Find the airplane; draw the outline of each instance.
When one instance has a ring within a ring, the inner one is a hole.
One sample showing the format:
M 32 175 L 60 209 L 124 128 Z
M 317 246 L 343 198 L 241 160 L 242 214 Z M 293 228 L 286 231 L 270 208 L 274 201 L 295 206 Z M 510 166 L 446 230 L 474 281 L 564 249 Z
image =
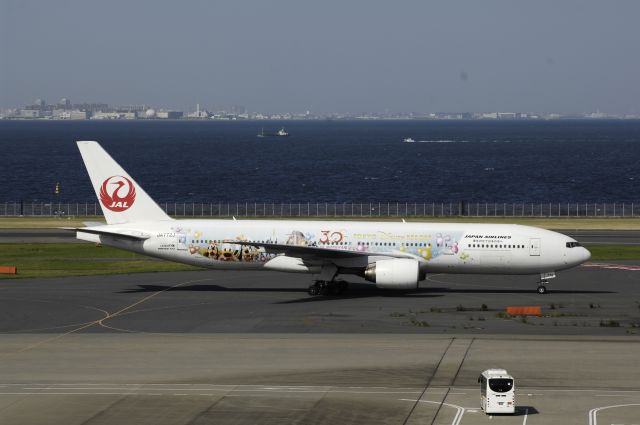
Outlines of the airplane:
M 107 224 L 85 223 L 85 227 L 73 228 L 78 239 L 106 245 L 162 259 L 210 269 L 233 270 L 264 270 L 313 274 L 313 280 L 308 290 L 310 295 L 336 295 L 347 289 L 347 284 L 337 275 L 357 275 L 380 288 L 405 290 L 416 289 L 429 273 L 525 275 L 540 274 L 537 293 L 546 294 L 549 280 L 556 277 L 556 272 L 574 267 L 590 259 L 590 252 L 573 239 L 560 233 L 530 226 L 506 224 L 388 222 L 360 221 L 188 219 L 174 219 L 168 216 L 130 175 L 96 141 L 77 141 L 78 147 L 104 214 Z

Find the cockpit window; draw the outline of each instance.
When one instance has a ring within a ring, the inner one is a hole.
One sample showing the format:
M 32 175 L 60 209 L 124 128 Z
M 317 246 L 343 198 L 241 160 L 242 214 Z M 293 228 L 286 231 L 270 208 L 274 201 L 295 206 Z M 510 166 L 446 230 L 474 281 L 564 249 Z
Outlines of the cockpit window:
M 568 248 L 578 247 L 582 245 L 578 242 L 567 242 L 566 245 L 567 249 Z

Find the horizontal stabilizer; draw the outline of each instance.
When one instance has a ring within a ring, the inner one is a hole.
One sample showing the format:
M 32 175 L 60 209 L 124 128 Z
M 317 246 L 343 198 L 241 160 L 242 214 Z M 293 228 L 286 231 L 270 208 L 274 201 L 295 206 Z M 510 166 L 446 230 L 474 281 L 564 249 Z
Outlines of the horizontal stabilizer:
M 82 223 L 85 225 L 83 226 L 88 227 L 92 227 L 103 226 L 107 223 L 101 222 L 97 222 L 87 221 Z
M 151 235 L 138 231 L 134 230 L 126 230 L 118 232 L 91 228 L 73 228 L 67 227 L 61 229 L 67 230 L 85 233 L 112 237 L 130 240 L 144 240 L 149 239 Z

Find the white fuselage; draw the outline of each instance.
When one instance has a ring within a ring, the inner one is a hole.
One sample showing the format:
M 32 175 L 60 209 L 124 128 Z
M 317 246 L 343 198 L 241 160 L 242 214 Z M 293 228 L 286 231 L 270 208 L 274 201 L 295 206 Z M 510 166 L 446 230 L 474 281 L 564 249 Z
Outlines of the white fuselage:
M 146 240 L 124 240 L 108 236 L 78 232 L 78 238 L 113 246 L 176 262 L 214 269 L 265 269 L 294 272 L 318 273 L 325 261 L 321 258 L 301 260 L 266 252 L 258 243 L 267 243 L 357 252 L 361 255 L 330 260 L 342 274 L 361 274 L 367 265 L 390 255 L 417 259 L 421 273 L 443 272 L 448 273 L 527 274 L 552 272 L 576 266 L 590 258 L 590 252 L 580 246 L 572 246 L 575 240 L 560 233 L 533 227 L 518 225 L 455 223 L 402 223 L 380 222 L 262 220 L 195 220 L 174 220 L 105 225 L 98 228 L 114 232 L 138 232 L 147 236 Z M 230 243 L 225 241 L 245 241 L 257 243 L 257 247 Z

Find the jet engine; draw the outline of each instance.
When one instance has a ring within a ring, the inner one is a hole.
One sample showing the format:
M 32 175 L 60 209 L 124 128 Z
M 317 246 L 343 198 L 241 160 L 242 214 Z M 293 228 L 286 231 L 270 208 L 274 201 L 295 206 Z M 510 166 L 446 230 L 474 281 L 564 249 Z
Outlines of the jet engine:
M 393 289 L 413 289 L 417 288 L 420 273 L 418 260 L 408 259 L 394 258 L 396 259 L 389 259 L 376 261 L 375 263 L 369 264 L 364 273 L 364 278 L 369 281 L 374 282 L 378 288 Z

